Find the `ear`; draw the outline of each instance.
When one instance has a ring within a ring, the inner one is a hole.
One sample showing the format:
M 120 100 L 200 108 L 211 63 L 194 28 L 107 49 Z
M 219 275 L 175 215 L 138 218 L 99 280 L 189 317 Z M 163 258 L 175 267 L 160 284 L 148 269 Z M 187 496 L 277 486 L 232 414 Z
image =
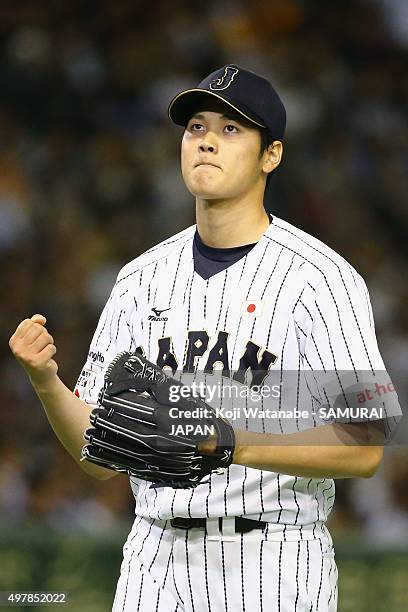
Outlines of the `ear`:
M 267 174 L 274 170 L 280 163 L 282 158 L 283 150 L 283 145 L 281 141 L 273 141 L 264 152 L 263 159 L 264 159 L 262 169 Z

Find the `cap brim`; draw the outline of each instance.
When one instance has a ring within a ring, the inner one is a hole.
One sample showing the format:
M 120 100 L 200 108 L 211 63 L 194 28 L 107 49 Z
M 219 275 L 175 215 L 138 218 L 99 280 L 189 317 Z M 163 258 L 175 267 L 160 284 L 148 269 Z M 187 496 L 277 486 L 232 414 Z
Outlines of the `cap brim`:
M 231 101 L 226 99 L 219 94 L 205 89 L 194 88 L 194 89 L 185 90 L 176 95 L 171 101 L 168 108 L 168 114 L 170 119 L 176 124 L 185 127 L 192 115 L 197 109 L 197 105 L 203 100 L 208 97 L 215 98 L 220 100 L 239 114 L 252 123 L 262 128 L 268 127 L 257 118 L 251 115 L 250 111 L 245 108 L 240 108 Z

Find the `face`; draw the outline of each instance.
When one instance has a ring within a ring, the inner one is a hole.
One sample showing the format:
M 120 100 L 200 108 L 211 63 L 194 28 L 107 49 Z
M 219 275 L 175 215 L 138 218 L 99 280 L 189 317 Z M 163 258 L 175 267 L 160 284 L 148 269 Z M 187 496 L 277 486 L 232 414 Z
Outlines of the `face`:
M 249 193 L 263 182 L 262 168 L 265 162 L 260 155 L 261 138 L 259 130 L 244 121 L 240 120 L 240 116 L 229 112 L 225 105 L 211 105 L 207 105 L 205 109 L 199 109 L 191 117 L 186 127 L 183 137 L 181 151 L 181 165 L 183 178 L 188 189 L 194 196 L 204 199 L 230 199 L 239 197 Z

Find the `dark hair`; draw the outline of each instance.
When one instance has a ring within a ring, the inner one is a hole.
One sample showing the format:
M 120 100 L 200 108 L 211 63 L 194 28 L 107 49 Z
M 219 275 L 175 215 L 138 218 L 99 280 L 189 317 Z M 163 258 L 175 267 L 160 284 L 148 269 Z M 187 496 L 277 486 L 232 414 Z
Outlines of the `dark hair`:
M 260 148 L 260 157 L 268 147 L 273 141 L 270 136 L 269 131 L 265 128 L 260 128 L 261 143 Z

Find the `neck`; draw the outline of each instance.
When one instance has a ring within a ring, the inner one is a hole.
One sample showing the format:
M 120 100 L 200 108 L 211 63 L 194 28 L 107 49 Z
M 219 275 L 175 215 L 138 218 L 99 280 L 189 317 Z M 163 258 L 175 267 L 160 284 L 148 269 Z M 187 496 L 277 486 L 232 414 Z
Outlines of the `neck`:
M 262 202 L 256 203 L 243 200 L 238 201 L 226 200 L 203 200 L 196 197 L 196 219 L 198 232 L 203 242 L 208 246 L 216 248 L 230 248 L 257 242 L 269 226 L 270 221 Z

